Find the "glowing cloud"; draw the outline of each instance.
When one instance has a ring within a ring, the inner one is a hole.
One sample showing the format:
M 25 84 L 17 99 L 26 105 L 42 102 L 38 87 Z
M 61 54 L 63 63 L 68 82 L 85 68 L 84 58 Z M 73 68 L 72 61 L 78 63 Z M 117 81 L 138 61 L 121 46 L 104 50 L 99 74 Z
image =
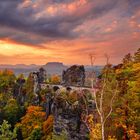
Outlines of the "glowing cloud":
M 9 63 L 13 64 L 18 63 L 24 63 L 31 64 L 29 63 L 43 64 L 49 61 L 61 61 L 67 64 L 72 64 L 76 63 L 83 64 L 89 64 L 88 53 L 93 53 L 97 56 L 96 64 L 104 64 L 104 53 L 110 54 L 112 63 L 118 63 L 126 53 L 131 52 L 133 53 L 136 49 L 140 47 L 140 2 L 139 0 L 99 0 L 60 0 L 26 0 L 20 1 L 16 0 L 14 1 L 0 1 L 0 57 L 1 63 Z

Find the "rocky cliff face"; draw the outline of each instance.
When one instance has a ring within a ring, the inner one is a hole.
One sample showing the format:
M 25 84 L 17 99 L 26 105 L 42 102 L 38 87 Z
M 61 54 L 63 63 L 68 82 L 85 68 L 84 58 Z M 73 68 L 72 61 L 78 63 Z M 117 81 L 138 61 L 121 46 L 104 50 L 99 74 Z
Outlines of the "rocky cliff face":
M 62 77 L 63 83 L 64 85 L 69 86 L 83 86 L 85 81 L 85 70 L 83 65 L 80 66 L 74 65 L 72 66 L 65 71 L 63 71 Z
M 88 137 L 89 133 L 87 128 L 86 128 L 85 124 L 81 123 L 80 125 L 80 123 L 78 119 L 80 119 L 76 116 L 78 115 L 73 114 L 72 116 L 65 114 L 65 115 L 60 114 L 56 117 L 58 118 L 55 118 L 54 127 L 54 132 L 56 135 L 60 135 L 63 132 L 65 132 L 67 137 L 67 140 L 89 140 Z
M 58 95 L 54 100 L 54 108 L 53 112 L 54 118 L 54 134 L 56 135 L 60 135 L 64 132 L 66 134 L 67 138 L 67 140 L 88 140 L 89 132 L 86 126 L 81 120 L 81 116 L 84 111 L 84 109 L 83 102 L 81 97 L 80 96 L 79 101 L 76 101 L 72 103 L 69 103 L 68 100 L 63 100 L 65 99 L 61 96 L 63 95 Z
M 53 115 L 54 119 L 53 126 L 53 136 L 55 136 L 59 138 L 64 134 L 64 135 L 66 138 L 66 140 L 89 140 L 89 131 L 83 120 L 84 117 L 92 113 L 93 114 L 94 109 L 95 111 L 95 105 L 90 92 L 87 90 L 77 90 L 79 91 L 68 90 L 64 92 L 62 89 L 62 91 L 56 86 L 52 88 L 51 86 L 47 86 L 46 88 L 45 95 L 45 102 L 43 105 L 43 106 L 46 111 L 46 115 L 47 119 L 50 115 Z

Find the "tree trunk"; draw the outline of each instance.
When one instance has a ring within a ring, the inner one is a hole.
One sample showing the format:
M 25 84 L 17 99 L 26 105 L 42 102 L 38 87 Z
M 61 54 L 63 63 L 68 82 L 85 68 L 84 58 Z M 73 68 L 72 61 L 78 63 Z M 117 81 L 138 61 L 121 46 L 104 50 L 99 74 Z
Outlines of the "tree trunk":
M 104 130 L 104 126 L 103 117 L 101 115 L 101 131 L 102 135 L 101 133 L 102 137 L 102 140 L 105 140 Z

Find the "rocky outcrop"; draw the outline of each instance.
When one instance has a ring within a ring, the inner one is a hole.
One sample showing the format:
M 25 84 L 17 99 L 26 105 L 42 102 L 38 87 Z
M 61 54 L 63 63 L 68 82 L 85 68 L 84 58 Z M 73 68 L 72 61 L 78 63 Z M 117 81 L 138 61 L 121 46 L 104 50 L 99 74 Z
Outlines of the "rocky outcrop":
M 13 89 L 13 96 L 17 101 L 20 105 L 23 105 L 26 99 L 26 93 L 23 87 L 24 87 L 25 83 L 25 79 L 23 77 L 19 77 L 16 81 Z
M 41 84 L 43 84 L 45 82 L 46 78 L 46 70 L 45 70 L 42 68 L 40 68 L 39 71 L 35 72 L 32 73 L 32 74 L 34 81 L 34 93 L 36 93 L 40 90 Z
M 87 108 L 86 109 L 86 104 L 83 103 L 85 102 L 83 98 L 87 98 L 86 95 L 85 95 L 81 93 L 76 93 L 78 92 L 74 93 L 78 95 L 76 95 L 77 99 L 76 100 L 71 102 L 69 96 L 70 95 L 65 95 L 62 93 L 57 93 L 57 95 L 55 95 L 53 102 L 53 107 L 52 111 L 54 118 L 54 127 L 53 125 L 54 130 L 54 134 L 59 136 L 63 133 L 65 133 L 67 137 L 67 140 L 89 140 L 89 131 L 87 127 L 83 121 L 82 120 L 82 116 L 84 115 Z M 90 108 L 93 112 L 94 108 L 91 104 L 92 103 L 87 103 L 88 111 L 89 112 L 90 112 Z M 69 94 L 71 94 L 70 92 Z
M 39 85 L 40 84 L 44 83 L 46 79 L 46 70 L 44 68 L 40 68 L 38 72 L 35 72 L 32 74 L 36 74 Z
M 66 115 L 58 115 L 56 119 L 55 117 L 54 130 L 55 135 L 61 135 L 61 133 L 65 132 L 67 137 L 67 140 L 89 140 L 88 136 L 89 134 L 88 130 L 85 125 L 85 123 L 84 125 L 81 121 L 80 123 L 78 116 L 77 118 L 77 115 L 74 114 L 70 116 L 71 115 L 64 114 Z
M 72 66 L 65 71 L 63 71 L 62 77 L 63 83 L 64 85 L 69 86 L 84 86 L 85 78 L 85 70 L 83 65 L 80 66 L 74 65 Z

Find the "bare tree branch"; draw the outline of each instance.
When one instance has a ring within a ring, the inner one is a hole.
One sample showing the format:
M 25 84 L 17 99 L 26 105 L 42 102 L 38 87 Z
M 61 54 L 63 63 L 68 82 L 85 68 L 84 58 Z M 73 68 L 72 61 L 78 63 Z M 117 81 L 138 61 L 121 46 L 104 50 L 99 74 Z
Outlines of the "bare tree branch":
M 104 95 L 106 91 L 106 89 L 105 89 L 108 82 L 108 69 L 109 61 L 109 57 L 106 53 L 105 55 L 106 61 L 106 65 L 105 69 L 106 68 L 104 77 L 102 77 L 103 79 L 102 88 L 100 93 L 99 102 L 99 106 L 98 103 L 97 97 L 96 93 L 97 93 L 95 88 L 94 90 L 93 81 L 94 80 L 96 80 L 96 76 L 94 72 L 94 68 L 93 71 L 93 73 L 91 83 L 92 85 L 91 86 L 93 91 L 94 99 L 97 111 L 100 117 L 101 129 L 102 136 L 102 140 L 105 140 L 105 123 L 108 118 L 111 114 L 113 109 L 113 101 L 116 95 L 117 91 L 118 83 L 115 90 L 115 91 L 114 95 L 112 90 L 112 93 L 113 95 L 110 102 L 110 108 L 109 112 L 105 118 L 104 113 L 105 115 L 103 108 Z M 90 58 L 92 69 L 94 64 L 95 58 L 92 54 L 91 55 L 90 53 Z
M 99 115 L 101 116 L 101 113 L 97 103 L 96 90 L 94 88 L 93 93 L 95 102 L 96 108 L 97 110 Z
M 100 110 L 102 116 L 103 114 L 103 99 L 104 91 L 106 84 L 106 79 L 104 77 L 102 90 L 101 92 L 100 103 Z
M 101 114 L 101 113 L 97 103 L 96 91 L 93 86 L 93 82 L 96 78 L 94 68 L 93 68 L 96 58 L 93 54 L 89 54 L 91 64 L 92 70 L 92 74 L 91 79 L 92 77 L 91 86 L 93 90 L 93 93 L 96 106 L 97 110 L 100 116 Z
M 108 54 L 103 55 L 105 56 L 106 60 L 106 65 L 110 64 L 109 63 L 109 60 L 110 58 Z
M 117 84 L 114 95 L 112 97 L 110 104 L 110 110 L 107 116 L 105 117 L 104 122 L 105 123 L 108 118 L 111 114 L 113 109 L 113 101 L 117 93 L 118 83 Z

